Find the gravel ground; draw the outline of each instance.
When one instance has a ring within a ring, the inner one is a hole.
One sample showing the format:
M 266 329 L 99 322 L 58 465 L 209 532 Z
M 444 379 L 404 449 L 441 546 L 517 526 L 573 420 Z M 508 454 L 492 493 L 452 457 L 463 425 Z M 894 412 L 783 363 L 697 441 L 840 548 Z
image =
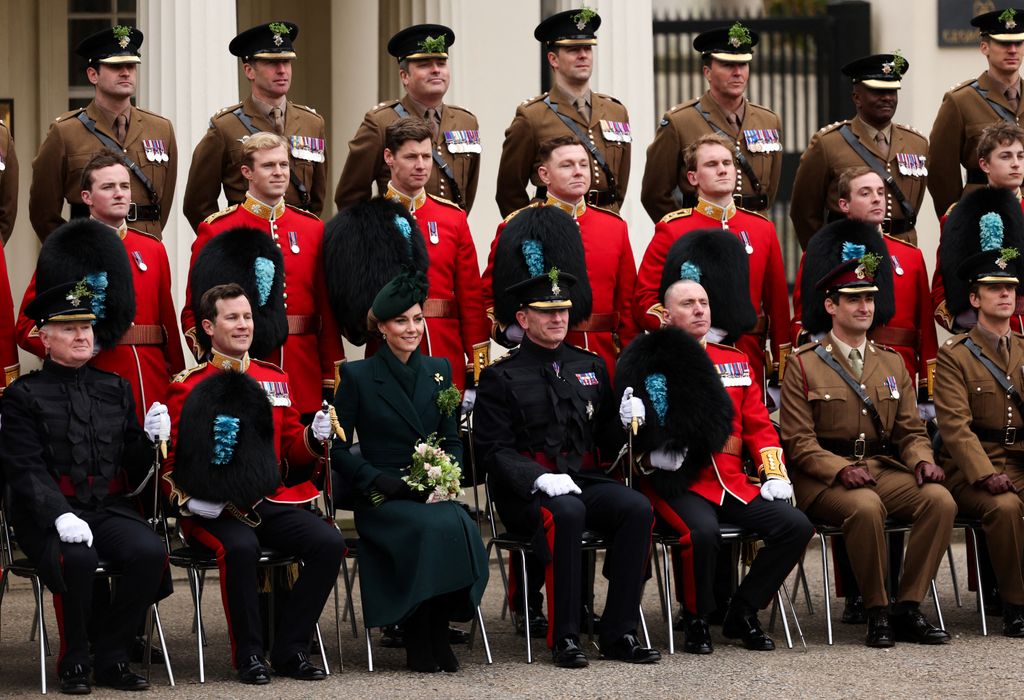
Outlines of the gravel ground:
M 226 625 L 216 585 L 210 585 L 203 604 L 208 637 L 206 683 L 199 685 L 195 642 L 190 630 L 192 609 L 186 580 L 176 580 L 176 592 L 160 606 L 178 686 L 169 689 L 162 667 L 154 670 L 151 698 L 369 697 L 384 693 L 390 698 L 421 698 L 428 694 L 446 698 L 613 698 L 626 696 L 648 698 L 759 698 L 835 697 L 840 698 L 1017 697 L 1024 677 L 1020 662 L 1024 641 L 1002 638 L 999 618 L 989 618 L 990 636 L 982 638 L 973 596 L 966 593 L 965 549 L 958 531 L 953 552 L 964 593 L 963 608 L 956 608 L 949 568 L 943 564 L 937 579 L 947 628 L 955 636 L 951 645 L 936 647 L 903 644 L 886 651 L 863 647 L 864 627 L 842 625 L 838 620 L 841 603 L 833 598 L 835 646 L 826 645 L 819 559 L 816 543 L 809 549 L 806 562 L 815 614 L 809 614 L 801 599 L 797 609 L 807 642 L 806 652 L 798 642 L 793 650 L 785 648 L 781 625 L 773 633 L 780 648 L 770 653 L 749 652 L 724 640 L 714 630 L 716 649 L 712 656 L 668 655 L 666 633 L 654 581 L 648 583 L 644 606 L 653 644 L 665 654 L 660 665 L 638 666 L 599 660 L 594 648 L 589 668 L 581 670 L 554 669 L 542 640 L 534 643 L 535 664 L 526 665 L 523 640 L 514 634 L 509 620 L 500 620 L 502 584 L 494 563 L 483 606 L 494 662 L 487 666 L 480 643 L 473 650 L 455 647 L 464 667 L 456 674 L 419 675 L 404 670 L 404 651 L 374 647 L 375 673 L 367 672 L 365 645 L 345 627 L 343 635 L 344 672 L 339 672 L 333 605 L 329 603 L 321 621 L 333 675 L 319 684 L 279 679 L 261 688 L 239 685 L 230 666 Z M 38 695 L 38 644 L 28 640 L 33 610 L 31 588 L 24 580 L 14 580 L 3 602 L 0 648 L 0 695 Z M 47 659 L 51 694 L 57 692 L 54 658 Z M 52 608 L 47 594 L 47 624 L 56 645 Z M 93 696 L 125 697 L 121 693 L 94 691 Z M 598 576 L 598 601 L 602 599 L 605 585 Z M 926 612 L 934 622 L 934 607 L 928 602 Z

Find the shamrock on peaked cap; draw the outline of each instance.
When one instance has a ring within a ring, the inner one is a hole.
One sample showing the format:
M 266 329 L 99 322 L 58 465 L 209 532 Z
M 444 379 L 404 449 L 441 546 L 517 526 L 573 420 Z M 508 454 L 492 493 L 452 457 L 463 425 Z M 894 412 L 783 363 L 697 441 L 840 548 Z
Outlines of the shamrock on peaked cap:
M 293 43 L 297 37 L 299 29 L 295 23 L 284 21 L 276 21 L 258 25 L 243 31 L 229 42 L 229 52 L 245 61 L 252 59 L 273 60 L 288 60 L 296 58 Z
M 887 90 L 900 89 L 902 77 L 909 71 L 909 61 L 898 52 L 872 55 L 857 59 L 843 66 L 841 70 L 844 75 L 851 78 L 854 83 L 860 83 L 872 89 Z
M 1012 191 L 1002 188 L 981 187 L 966 194 L 951 211 L 942 229 L 940 240 L 940 268 L 945 288 L 947 309 L 955 317 L 970 308 L 969 296 L 970 282 L 959 276 L 958 269 L 961 263 L 984 250 L 982 243 L 982 221 L 987 220 L 990 231 L 994 226 L 993 217 L 987 215 L 994 214 L 1002 223 L 1002 240 L 1000 248 L 1013 248 L 1024 252 L 1024 216 L 1019 202 Z
M 404 28 L 391 37 L 387 46 L 387 51 L 399 61 L 406 60 L 422 60 L 435 58 L 448 59 L 448 49 L 455 43 L 455 35 L 453 30 L 447 26 L 436 24 L 420 24 Z
M 957 277 L 971 284 L 1019 284 L 1018 273 L 1020 252 L 1018 248 L 1004 246 L 1004 232 L 1002 219 L 994 211 L 980 216 L 979 225 L 981 251 L 963 260 L 957 267 Z
M 37 294 L 24 309 L 25 315 L 32 320 L 38 329 L 50 322 L 94 321 L 96 317 L 91 302 L 92 292 L 85 278 L 77 282 L 67 282 L 45 290 Z
M 219 284 L 236 283 L 244 289 L 252 307 L 254 326 L 253 338 L 249 352 L 252 357 L 263 358 L 278 350 L 287 339 L 288 327 L 284 296 L 284 262 L 282 252 L 265 232 L 253 228 L 237 227 L 223 232 L 210 239 L 200 252 L 191 270 L 190 293 L 193 314 L 197 324 L 196 339 L 205 351 L 211 350 L 211 338 L 201 327 L 200 303 L 204 292 Z
M 591 8 L 584 6 L 580 8 L 559 12 L 548 17 L 541 21 L 534 30 L 535 39 L 551 46 L 562 47 L 597 44 L 596 32 L 601 24 L 601 17 Z
M 751 62 L 753 55 L 753 49 L 759 41 L 759 33 L 750 30 L 737 20 L 729 28 L 720 28 L 707 31 L 696 36 L 693 41 L 693 48 L 702 54 L 721 61 L 739 63 Z
M 659 293 L 659 297 L 664 305 L 666 292 L 671 285 L 682 279 L 690 279 L 702 285 L 708 295 L 711 314 L 711 325 L 726 332 L 723 343 L 732 344 L 739 336 L 753 328 L 757 322 L 757 314 L 750 300 L 748 256 L 738 238 L 731 233 L 715 228 L 687 233 L 675 241 L 666 256 Z
M 331 308 L 344 337 L 354 344 L 361 345 L 367 341 L 367 315 L 378 292 L 401 271 L 407 267 L 426 273 L 429 261 L 424 238 L 413 216 L 400 204 L 381 197 L 354 205 L 338 213 L 325 225 L 324 250 L 325 279 Z
M 143 33 L 135 27 L 130 25 L 118 25 L 97 32 L 83 39 L 75 49 L 75 53 L 88 61 L 90 66 L 100 63 L 112 64 L 129 63 L 141 63 L 140 48 L 144 39 Z
M 516 313 L 524 304 L 522 295 L 551 294 L 553 300 L 564 292 L 571 304 L 569 315 L 570 325 L 575 325 L 589 318 L 592 310 L 592 295 L 579 228 L 570 215 L 554 206 L 531 206 L 519 211 L 508 222 L 503 230 L 494 254 L 493 280 L 495 318 L 503 327 L 516 324 Z M 548 278 L 545 292 L 545 278 L 549 276 L 553 268 L 558 270 L 558 284 Z M 515 287 L 533 279 L 529 291 L 525 286 Z M 559 293 L 553 293 L 553 285 L 559 287 Z
M 647 451 L 659 448 L 688 452 L 682 468 L 676 472 L 657 472 L 651 475 L 659 492 L 666 496 L 681 493 L 710 462 L 711 455 L 720 450 L 732 432 L 733 404 L 710 357 L 701 345 L 682 330 L 670 326 L 635 338 L 623 351 L 616 365 L 615 381 L 617 395 L 621 395 L 626 387 L 633 387 L 634 396 L 643 400 L 647 416 L 645 425 L 634 442 L 634 450 Z
M 59 227 L 47 237 L 40 251 L 36 266 L 35 281 L 36 289 L 44 291 L 59 285 L 87 280 L 91 287 L 90 302 L 97 318 L 93 331 L 96 345 L 101 348 L 113 347 L 129 328 L 134 320 L 136 310 L 135 293 L 130 263 L 124 244 L 114 229 L 94 219 L 74 219 Z
M 1001 9 L 980 14 L 971 19 L 971 25 L 979 29 L 980 34 L 994 40 L 1004 42 L 1019 42 L 1024 41 L 1024 9 L 1018 8 Z
M 895 312 L 895 301 L 892 265 L 889 259 L 887 246 L 876 226 L 850 219 L 843 219 L 824 226 L 810 239 L 803 259 L 800 285 L 802 316 L 800 320 L 805 330 L 813 334 L 824 333 L 832 328 L 832 318 L 824 308 L 825 290 L 817 287 L 820 281 L 830 275 L 841 265 L 847 264 L 850 258 L 851 246 L 863 246 L 863 253 L 878 256 L 880 262 L 873 274 L 874 285 L 879 289 L 874 293 L 875 307 L 873 327 L 883 325 L 891 319 Z

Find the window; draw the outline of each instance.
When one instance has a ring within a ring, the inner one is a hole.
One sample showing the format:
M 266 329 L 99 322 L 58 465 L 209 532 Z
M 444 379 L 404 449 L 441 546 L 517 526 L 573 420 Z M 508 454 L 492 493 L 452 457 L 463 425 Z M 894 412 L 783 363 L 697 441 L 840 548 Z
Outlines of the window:
M 137 0 L 68 0 L 68 75 L 69 95 L 68 110 L 86 106 L 94 97 L 96 91 L 86 76 L 87 62 L 75 53 L 75 47 L 85 38 L 106 28 L 111 28 L 119 24 L 135 26 L 137 14 L 136 10 Z

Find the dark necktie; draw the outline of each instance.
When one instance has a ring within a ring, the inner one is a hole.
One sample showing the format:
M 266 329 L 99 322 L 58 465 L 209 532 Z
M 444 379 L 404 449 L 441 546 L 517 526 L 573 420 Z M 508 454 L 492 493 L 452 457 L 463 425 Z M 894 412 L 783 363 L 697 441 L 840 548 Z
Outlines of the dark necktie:
M 889 145 L 888 140 L 882 130 L 875 133 L 875 139 L 877 150 L 887 158 L 889 151 Z
M 125 143 L 127 132 L 127 115 L 122 114 L 115 117 L 114 126 L 115 136 L 118 142 L 123 146 Z
M 280 107 L 273 107 L 270 111 L 270 120 L 274 127 L 275 132 L 282 135 L 284 131 L 284 123 L 283 112 Z
M 438 112 L 434 109 L 427 109 L 424 115 L 424 118 L 429 125 L 433 141 L 436 141 L 438 132 Z
M 1018 112 L 1019 100 L 1019 96 L 1017 88 L 1008 88 L 1004 93 L 1004 94 L 1014 113 Z

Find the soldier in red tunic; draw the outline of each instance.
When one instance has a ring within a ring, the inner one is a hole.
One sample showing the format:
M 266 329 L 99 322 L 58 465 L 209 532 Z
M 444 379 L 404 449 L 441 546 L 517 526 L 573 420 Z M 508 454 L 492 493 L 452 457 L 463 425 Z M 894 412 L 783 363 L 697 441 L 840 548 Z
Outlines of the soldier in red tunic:
M 621 348 L 629 344 L 638 331 L 632 316 L 632 302 L 636 280 L 635 264 L 626 223 L 615 212 L 587 204 L 586 195 L 590 188 L 590 167 L 586 150 L 577 138 L 567 134 L 544 142 L 539 149 L 537 174 L 547 191 L 547 199 L 544 205 L 556 206 L 571 215 L 579 226 L 593 298 L 593 309 L 589 318 L 573 327 L 565 339 L 569 343 L 596 353 L 604 360 L 611 377 Z M 485 302 L 489 308 L 493 305 L 491 274 L 495 253 L 502 231 L 519 210 L 514 212 L 499 225 L 493 241 L 482 283 Z M 502 332 L 495 326 L 495 338 L 502 337 Z
M 127 332 L 114 340 L 99 336 L 100 351 L 91 361 L 91 366 L 120 375 L 131 385 L 139 420 L 153 402 L 164 402 L 170 378 L 185 367 L 177 320 L 171 293 L 171 276 L 167 254 L 161 242 L 152 235 L 128 227 L 125 220 L 131 201 L 131 176 L 118 155 L 103 150 L 89 161 L 83 171 L 81 198 L 89 209 L 92 224 L 77 222 L 63 232 L 59 247 L 53 248 L 54 256 L 79 258 L 92 247 L 91 233 L 104 225 L 116 231 L 127 254 L 135 302 L 134 314 Z M 23 311 L 36 295 L 36 279 L 34 275 L 26 290 L 17 322 L 17 341 L 22 348 L 40 357 L 46 354 L 33 322 Z
M 279 135 L 261 132 L 250 137 L 244 144 L 242 173 L 250 184 L 245 201 L 208 217 L 199 227 L 197 237 L 192 246 L 190 269 L 205 245 L 216 235 L 229 229 L 244 227 L 263 232 L 272 239 L 283 254 L 285 270 L 284 304 L 287 312 L 288 337 L 282 348 L 266 358 L 282 367 L 292 379 L 293 403 L 301 415 L 308 415 L 318 410 L 326 394 L 333 395 L 338 365 L 345 358 L 340 334 L 328 307 L 322 262 L 323 224 L 314 215 L 286 204 L 283 198 L 289 183 L 289 161 L 287 143 Z M 181 313 L 182 327 L 199 359 L 200 351 L 190 289 L 187 287 L 185 303 Z
M 737 208 L 733 201 L 736 173 L 731 142 L 709 133 L 689 144 L 685 153 L 687 177 L 697 190 L 697 207 L 677 210 L 665 216 L 657 225 L 639 268 L 633 308 L 635 321 L 644 330 L 654 330 L 664 325 L 664 311 L 658 292 L 667 252 L 676 239 L 691 231 L 710 228 L 728 230 L 740 239 L 748 256 L 750 299 L 758 316 L 756 328 L 737 339 L 737 345 L 748 357 L 755 380 L 760 384 L 765 376 L 772 377 L 778 369 L 779 360 L 790 348 L 789 335 L 790 319 L 789 298 L 781 252 L 774 224 L 760 215 Z M 766 354 L 766 341 L 770 338 L 770 361 Z
M 15 341 L 15 319 L 13 309 L 13 301 L 7 271 L 6 260 L 0 245 L 0 365 L 3 371 L 0 377 L 0 397 L 5 389 L 20 375 L 20 365 L 17 347 Z

